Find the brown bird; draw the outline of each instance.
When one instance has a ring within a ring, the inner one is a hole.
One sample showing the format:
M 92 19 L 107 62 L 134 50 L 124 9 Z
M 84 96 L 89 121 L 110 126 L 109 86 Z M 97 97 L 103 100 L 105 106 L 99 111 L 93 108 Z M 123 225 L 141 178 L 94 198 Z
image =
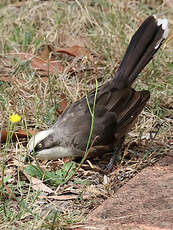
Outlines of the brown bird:
M 92 119 L 89 107 L 92 109 L 94 104 L 94 119 L 90 150 L 89 149 L 89 154 L 112 152 L 114 152 L 114 155 L 111 161 L 112 162 L 120 149 L 126 135 L 134 124 L 136 119 L 143 109 L 149 99 L 150 95 L 149 91 L 144 90 L 140 91 L 135 91 L 131 86 L 138 75 L 151 59 L 160 47 L 163 41 L 168 35 L 168 23 L 166 19 L 157 19 L 153 16 L 149 16 L 143 23 L 135 33 L 132 38 L 121 63 L 113 78 L 106 83 L 98 87 L 97 93 L 93 91 L 88 94 L 88 100 L 84 97 L 69 106 L 58 118 L 55 124 L 47 130 L 38 133 L 32 137 L 28 144 L 28 151 L 29 155 L 34 153 L 38 159 L 55 160 L 62 157 L 73 156 L 83 156 L 85 152 L 91 128 Z

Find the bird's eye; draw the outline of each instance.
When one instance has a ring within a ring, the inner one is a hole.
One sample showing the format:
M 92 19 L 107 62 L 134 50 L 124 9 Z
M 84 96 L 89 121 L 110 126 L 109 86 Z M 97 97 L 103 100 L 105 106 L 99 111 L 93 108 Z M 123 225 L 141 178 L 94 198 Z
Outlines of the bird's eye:
M 42 144 L 40 142 L 37 146 L 37 147 L 39 150 L 42 149 Z

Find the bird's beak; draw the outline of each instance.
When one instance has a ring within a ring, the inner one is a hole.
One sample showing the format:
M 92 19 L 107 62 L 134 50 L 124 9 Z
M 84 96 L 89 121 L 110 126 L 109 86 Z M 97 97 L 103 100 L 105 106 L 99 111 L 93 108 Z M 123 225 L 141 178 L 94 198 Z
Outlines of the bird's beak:
M 33 160 L 33 151 L 32 151 L 28 149 L 27 154 L 25 158 L 24 163 L 27 163 Z
M 27 155 L 25 158 L 24 163 L 27 163 L 31 161 L 31 157 Z

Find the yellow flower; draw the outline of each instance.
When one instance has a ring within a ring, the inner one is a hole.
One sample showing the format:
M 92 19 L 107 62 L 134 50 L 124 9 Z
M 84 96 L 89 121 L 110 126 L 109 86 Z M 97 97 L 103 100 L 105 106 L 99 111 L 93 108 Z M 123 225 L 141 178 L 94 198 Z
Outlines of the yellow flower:
M 10 116 L 10 120 L 12 123 L 16 123 L 20 121 L 21 120 L 21 116 L 18 115 L 18 114 L 14 114 Z

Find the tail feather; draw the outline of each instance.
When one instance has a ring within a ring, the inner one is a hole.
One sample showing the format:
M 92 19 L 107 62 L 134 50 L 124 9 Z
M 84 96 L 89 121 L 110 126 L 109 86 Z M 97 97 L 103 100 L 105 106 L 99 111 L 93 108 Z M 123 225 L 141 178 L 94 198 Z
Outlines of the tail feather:
M 153 56 L 157 51 L 162 43 L 163 40 L 167 37 L 168 33 L 168 27 L 167 25 L 168 23 L 166 19 L 157 19 L 153 16 L 151 16 L 146 19 L 133 36 L 127 49 L 123 59 L 118 70 L 115 74 L 114 78 L 113 79 L 113 83 L 116 87 L 120 89 L 122 88 L 129 87 L 133 82 L 141 71 L 147 64 L 152 58 Z

